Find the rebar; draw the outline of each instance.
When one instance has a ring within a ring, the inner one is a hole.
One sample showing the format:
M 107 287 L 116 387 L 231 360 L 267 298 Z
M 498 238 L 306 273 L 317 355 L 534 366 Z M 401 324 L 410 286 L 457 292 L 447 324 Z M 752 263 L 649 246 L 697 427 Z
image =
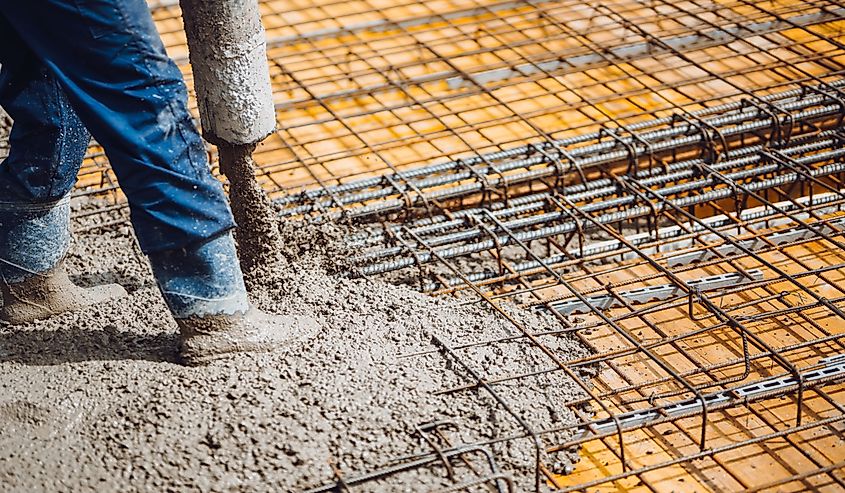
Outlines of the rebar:
M 282 210 L 282 215 L 293 215 L 339 207 L 342 211 L 328 217 L 333 220 L 342 216 L 357 217 L 386 212 L 440 200 L 457 198 L 482 191 L 486 187 L 498 187 L 505 181 L 512 185 L 572 172 L 577 168 L 583 169 L 625 160 L 639 160 L 646 154 L 667 153 L 684 149 L 702 141 L 694 122 L 683 122 L 673 126 L 674 119 L 670 117 L 668 128 L 602 142 L 602 133 L 575 139 L 536 144 L 522 148 L 443 164 L 412 172 L 396 174 L 318 190 L 279 200 L 280 204 L 296 204 L 303 201 L 316 200 L 316 204 L 299 205 Z M 777 108 L 785 113 L 775 115 L 757 107 L 739 107 L 701 121 L 707 132 L 717 133 L 720 140 L 760 130 L 770 130 L 778 125 L 792 125 L 809 122 L 835 114 L 842 108 L 839 101 L 833 99 L 826 100 L 807 89 L 805 98 L 778 102 Z M 400 197 L 364 206 L 369 201 L 397 195 Z M 829 85 L 837 89 L 845 84 L 845 80 L 837 80 Z M 563 148 L 574 144 L 585 144 L 567 151 Z M 662 124 L 651 120 L 646 128 Z M 349 211 L 349 204 L 362 204 Z M 320 199 L 325 195 L 332 195 L 327 199 Z M 455 185 L 444 190 L 444 185 Z M 779 95 L 793 96 L 791 92 Z M 425 193 L 429 189 L 437 190 Z
M 651 201 L 644 205 L 641 197 L 621 189 L 618 185 L 605 190 L 614 194 L 590 191 L 582 194 L 563 195 L 567 200 L 589 202 L 578 208 L 584 213 L 595 215 L 597 223 L 612 224 L 643 217 L 660 212 L 664 206 L 659 202 Z M 596 230 L 595 226 L 588 221 L 574 219 L 570 210 L 549 206 L 548 201 L 538 207 L 520 207 L 521 217 L 507 220 L 504 226 L 517 232 L 515 236 L 524 242 L 581 231 Z M 711 174 L 706 178 L 686 181 L 674 186 L 666 186 L 669 182 L 688 177 L 685 173 L 643 180 L 639 184 L 650 186 L 660 197 L 668 197 L 677 207 L 690 207 L 731 197 L 735 192 L 729 187 L 713 188 L 699 194 L 685 195 L 718 184 L 718 178 Z M 750 188 L 756 191 L 771 189 L 797 182 L 802 179 L 800 175 L 774 163 L 759 167 L 760 158 L 750 157 L 721 163 L 712 169 L 723 174 L 726 180 L 746 180 Z M 427 238 L 427 246 L 438 247 L 438 252 L 446 258 L 468 255 L 493 248 L 496 244 L 505 245 L 511 244 L 510 238 L 500 233 L 495 238 L 469 242 L 483 236 L 484 230 L 476 226 L 459 231 Z M 364 275 L 377 274 L 431 261 L 432 257 L 425 250 L 410 254 L 405 247 L 390 247 L 358 256 L 363 262 L 388 257 L 400 257 L 365 265 L 361 270 Z M 820 165 L 811 172 L 814 176 L 827 176 L 845 172 L 845 165 L 838 162 L 845 154 L 838 142 L 828 141 L 832 146 L 819 152 L 797 157 L 795 162 L 806 165 Z M 512 209 L 499 209 L 494 215 L 498 218 L 508 217 Z M 484 222 L 476 214 L 462 224 Z M 795 153 L 787 149 L 783 154 L 789 156 Z M 819 149 L 811 146 L 797 149 Z M 498 228 L 492 224 L 492 230 L 495 234 Z M 727 174 L 721 170 L 734 170 Z
M 465 338 L 459 332 L 399 358 L 404 362 L 437 353 L 463 376 L 461 382 L 439 389 L 438 395 L 481 392 L 517 426 L 512 434 L 470 444 L 422 438 L 427 447 L 414 455 L 384 459 L 383 466 L 342 475 L 313 491 L 353 491 L 421 469 L 441 468 L 457 490 L 515 491 L 515 483 L 493 451 L 508 440 L 531 440 L 537 453 L 530 484 L 538 491 L 546 480 L 562 492 L 601 486 L 628 488 L 632 477 L 651 492 L 676 488 L 666 480 L 682 469 L 690 489 L 845 488 L 840 450 L 845 403 L 841 356 L 845 351 L 845 72 L 844 7 L 833 1 L 670 0 L 608 2 L 479 0 L 401 1 L 392 2 L 320 0 L 303 4 L 263 2 L 278 129 L 257 154 L 259 179 L 287 217 L 317 222 L 350 219 L 364 227 L 348 237 L 360 274 L 402 282 L 467 303 L 482 303 L 515 329 L 511 335 Z M 584 392 L 561 404 L 579 419 L 565 426 L 525 422 L 499 390 L 504 385 L 530 385 L 530 377 L 560 373 L 575 380 Z M 488 375 L 468 363 L 466 350 L 514 343 L 526 344 L 543 364 L 534 372 Z M 116 184 L 100 149 L 93 147 L 81 172 L 82 194 L 115 193 Z M 186 59 L 174 0 L 157 0 L 152 9 L 171 52 L 181 64 Z M 602 471 L 551 470 L 544 457 L 581 446 Z M 505 302 L 544 312 L 561 323 L 542 332 L 519 321 L 502 308 Z M 75 216 L 88 230 L 128 220 L 117 195 L 115 204 L 98 216 Z M 574 336 L 594 352 L 566 361 L 548 343 L 562 336 Z M 765 456 L 766 474 L 751 478 L 746 472 Z M 656 453 L 650 457 L 637 456 L 646 445 Z M 583 371 L 597 375 L 586 383 Z

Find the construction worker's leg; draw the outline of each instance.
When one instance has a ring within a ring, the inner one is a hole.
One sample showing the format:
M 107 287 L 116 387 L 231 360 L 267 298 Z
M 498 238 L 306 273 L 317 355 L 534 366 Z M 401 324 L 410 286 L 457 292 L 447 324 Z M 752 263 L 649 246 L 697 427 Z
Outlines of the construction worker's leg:
M 46 0 L 35 2 L 0 0 L 0 10 L 29 47 L 57 77 L 78 115 L 105 151 L 130 204 L 132 219 L 141 248 L 147 254 L 184 247 L 220 235 L 234 226 L 221 184 L 211 175 L 204 145 L 187 111 L 187 93 L 180 71 L 166 54 L 144 0 Z
M 52 75 L 0 15 L 0 105 L 14 120 L 10 141 L 10 154 L 0 164 L 0 291 L 3 301 L 0 318 L 12 322 L 24 322 L 48 316 L 125 293 L 118 285 L 86 290 L 72 285 L 60 263 L 69 247 L 69 192 L 73 186 L 90 138 L 87 131 L 68 102 L 63 90 Z
M 310 331 L 293 318 L 269 318 L 249 306 L 231 232 L 234 224 L 221 184 L 211 175 L 204 146 L 187 110 L 187 92 L 179 70 L 166 54 L 144 0 L 47 0 L 37 3 L 0 0 L 0 12 L 8 17 L 19 34 L 56 75 L 80 117 L 105 150 L 129 201 L 133 224 L 142 250 L 150 257 L 157 282 L 185 336 L 183 351 L 191 362 L 202 362 L 226 353 L 247 350 L 272 349 Z

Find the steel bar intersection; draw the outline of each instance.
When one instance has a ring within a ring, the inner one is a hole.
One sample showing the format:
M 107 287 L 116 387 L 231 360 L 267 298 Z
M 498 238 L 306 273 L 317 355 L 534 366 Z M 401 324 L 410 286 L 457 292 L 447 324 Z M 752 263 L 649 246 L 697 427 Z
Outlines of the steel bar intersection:
M 579 1 L 443 0 L 263 1 L 279 126 L 258 155 L 260 179 L 287 216 L 317 221 L 345 220 L 363 227 L 351 237 L 360 274 L 411 284 L 434 294 L 487 305 L 513 328 L 511 335 L 469 340 L 458 334 L 436 338 L 430 350 L 404 356 L 405 361 L 436 355 L 463 377 L 460 383 L 444 385 L 439 394 L 472 393 L 486 398 L 507 416 L 514 432 L 494 440 L 463 442 L 450 423 L 421 424 L 414 436 L 428 451 L 412 456 L 385 459 L 383 468 L 345 473 L 315 491 L 362 491 L 413 470 L 429 469 L 455 478 L 452 491 L 515 491 L 515 481 L 491 450 L 510 441 L 530 442 L 535 449 L 532 489 L 624 488 L 642 490 L 845 489 L 841 448 L 845 426 L 845 389 L 841 356 L 845 353 L 845 37 L 845 7 L 834 1 L 666 0 L 615 0 L 595 5 Z M 568 425 L 527 422 L 502 391 L 510 385 L 531 385 L 541 375 L 562 375 L 579 382 L 582 392 L 561 404 L 579 418 Z M 78 217 L 89 230 L 126 221 L 105 156 L 93 146 L 80 177 L 79 194 L 113 194 L 115 205 L 96 216 Z M 524 343 L 545 366 L 537 372 L 488 375 L 465 356 L 468 350 Z M 150 4 L 171 55 L 186 61 L 177 2 L 159 0 Z M 511 302 L 556 318 L 560 328 L 540 332 L 509 315 Z M 572 337 L 592 349 L 592 354 L 569 360 L 554 349 L 560 339 Z M 582 459 L 573 470 L 555 467 L 555 457 L 580 448 Z

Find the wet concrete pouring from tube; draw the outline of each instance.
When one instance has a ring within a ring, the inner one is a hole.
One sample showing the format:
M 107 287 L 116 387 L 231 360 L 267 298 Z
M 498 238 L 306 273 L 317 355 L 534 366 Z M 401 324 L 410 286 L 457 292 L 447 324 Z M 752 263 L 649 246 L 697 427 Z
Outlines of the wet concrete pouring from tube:
M 311 226 L 280 222 L 282 264 L 252 272 L 250 282 L 256 304 L 267 311 L 312 316 L 321 322 L 320 334 L 305 345 L 286 352 L 241 355 L 201 368 L 184 367 L 178 362 L 178 334 L 127 223 L 77 234 L 66 263 L 80 285 L 117 282 L 128 288 L 129 297 L 20 327 L 0 326 L 0 490 L 13 491 L 298 491 L 327 483 L 384 466 L 390 459 L 432 451 L 415 432 L 415 425 L 447 419 L 458 426 L 450 435 L 453 444 L 482 442 L 521 433 L 518 423 L 482 389 L 436 395 L 437 390 L 475 383 L 467 373 L 440 350 L 412 358 L 401 355 L 436 349 L 431 337 L 464 342 L 518 335 L 516 328 L 484 304 L 421 294 L 407 287 L 350 276 L 339 261 L 351 255 L 343 246 L 344 229 L 333 225 Z M 562 404 L 580 395 L 577 385 L 559 371 L 498 385 L 497 390 L 526 422 L 539 429 L 575 422 L 576 417 Z M 524 338 L 501 344 L 480 346 L 461 353 L 476 370 L 490 378 L 548 369 L 549 364 Z M 499 467 L 514 477 L 520 490 L 533 489 L 534 445 L 528 438 L 490 445 Z M 427 491 L 452 484 L 442 466 L 434 465 L 362 486 L 367 491 Z M 568 335 L 543 340 L 563 361 L 586 355 L 588 350 Z M 511 306 L 504 307 L 534 332 L 559 328 L 558 321 Z M 576 457 L 573 453 L 559 453 L 544 462 L 561 471 Z M 102 204 L 88 200 L 74 200 L 75 211 L 95 212 Z M 103 221 L 103 215 L 85 215 L 74 222 L 77 229 Z M 117 218 L 121 210 L 106 213 Z

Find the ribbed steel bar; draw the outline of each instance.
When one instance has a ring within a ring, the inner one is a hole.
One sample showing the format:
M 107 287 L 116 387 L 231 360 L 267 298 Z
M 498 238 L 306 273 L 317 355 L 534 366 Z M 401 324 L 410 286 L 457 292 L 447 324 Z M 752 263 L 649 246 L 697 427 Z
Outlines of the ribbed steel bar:
M 556 192 L 576 202 L 591 201 L 596 202 L 587 208 L 592 212 L 619 207 L 631 202 L 633 197 L 611 199 L 600 202 L 595 201 L 618 194 L 618 185 L 611 179 L 603 178 L 590 181 L 582 185 L 561 187 Z M 483 208 L 470 208 L 453 212 L 448 218 L 444 216 L 427 217 L 417 221 L 410 221 L 404 224 L 418 233 L 427 235 L 471 228 L 473 217 Z M 759 154 L 765 149 L 762 145 L 753 145 L 731 151 L 732 159 L 721 161 L 713 167 L 721 172 L 730 172 L 757 165 L 754 169 L 761 176 L 779 168 L 774 164 L 759 166 L 764 157 Z M 650 186 L 662 186 L 685 179 L 695 178 L 696 167 L 702 163 L 702 159 L 692 159 L 673 163 L 666 167 L 667 173 L 644 172 L 634 175 Z M 497 202 L 489 205 L 489 209 L 500 219 L 541 211 L 548 205 L 547 200 L 551 193 L 547 192 L 524 196 L 509 201 L 510 208 L 503 202 Z M 819 151 L 835 147 L 838 143 L 835 132 L 821 132 L 820 137 L 830 136 L 830 138 L 819 138 L 785 147 L 780 151 L 787 155 Z M 385 232 L 374 231 L 360 234 L 349 238 L 351 247 L 356 248 L 382 243 L 385 239 Z M 430 244 L 436 245 L 478 237 L 482 232 L 476 229 L 473 234 L 463 230 L 454 236 L 447 235 L 440 238 L 430 238 Z M 369 260 L 398 253 L 394 248 L 361 254 L 360 260 Z M 666 188 L 666 193 L 675 193 L 684 189 L 695 189 L 702 185 L 702 181 L 692 181 L 679 188 Z M 543 223 L 552 220 L 553 216 L 544 216 L 538 220 Z M 393 234 L 400 226 L 388 226 Z
M 626 238 L 630 243 L 648 248 L 656 254 L 662 250 L 661 259 L 671 265 L 689 265 L 694 261 L 697 266 L 701 260 L 710 257 L 709 246 L 691 251 L 683 247 L 687 242 L 703 241 L 705 230 L 695 224 L 688 224 L 686 228 L 670 227 L 661 229 L 654 235 L 644 233 Z M 564 254 L 553 255 L 543 258 L 543 262 L 551 265 L 572 264 L 591 260 L 592 258 L 605 259 L 612 257 L 623 259 L 627 259 L 631 256 L 623 244 L 615 240 L 594 243 L 582 249 L 571 249 Z M 522 275 L 537 274 L 543 265 L 535 261 L 527 260 L 519 262 L 512 262 L 509 269 L 514 273 L 503 276 L 496 272 L 479 272 L 467 276 L 476 283 L 501 282 Z M 754 215 L 742 214 L 742 220 L 750 227 L 769 227 L 782 222 L 776 211 L 763 209 Z M 704 220 L 711 226 L 729 231 L 737 231 L 734 221 L 727 217 L 717 217 Z M 822 206 L 826 203 L 837 202 L 837 209 L 843 209 L 843 202 L 841 198 L 827 194 L 821 202 L 814 202 L 816 207 Z M 799 236 L 794 239 L 787 238 L 789 245 L 794 245 L 817 240 L 812 236 Z M 444 277 L 446 288 L 462 285 L 460 279 Z M 442 287 L 439 283 L 431 282 L 423 286 L 424 291 L 435 291 Z M 765 235 L 767 239 L 777 236 L 787 236 L 780 232 L 771 232 Z M 794 210 L 791 204 L 781 204 L 788 210 Z M 680 253 L 671 253 L 674 247 L 682 249 Z M 692 260 L 677 261 L 679 257 L 691 258 Z M 778 239 L 778 245 L 787 244 Z M 721 248 L 721 250 L 734 251 L 733 249 Z M 686 231 L 693 231 L 692 236 Z M 672 242 L 676 238 L 678 243 Z
M 697 129 L 692 122 L 683 122 L 672 125 L 673 119 L 668 116 L 659 123 L 649 122 L 644 128 L 661 125 L 669 127 L 615 140 L 604 138 L 598 133 L 562 141 L 542 143 L 521 148 L 429 167 L 422 169 L 376 178 L 306 192 L 278 200 L 279 205 L 296 204 L 299 200 L 307 203 L 284 208 L 282 215 L 294 215 L 317 211 L 339 206 L 348 206 L 343 210 L 328 217 L 338 217 L 344 215 L 356 217 L 392 211 L 409 206 L 419 206 L 426 202 L 456 198 L 479 192 L 485 187 L 501 186 L 505 179 L 501 174 L 521 170 L 525 171 L 508 175 L 506 179 L 509 184 L 523 183 L 572 172 L 575 167 L 587 168 L 630 159 L 639 159 L 654 153 L 664 153 L 687 148 L 700 143 L 702 137 L 690 134 Z M 787 125 L 815 121 L 837 114 L 841 107 L 841 102 L 811 92 L 803 91 L 783 93 L 788 98 L 778 103 L 778 108 L 791 113 L 775 115 L 755 106 L 744 106 L 740 103 L 726 112 L 703 120 L 706 125 L 720 130 L 722 136 L 728 138 L 766 130 L 778 125 Z M 365 204 L 366 202 L 397 195 L 401 197 Z M 329 193 L 341 198 L 338 205 L 336 198 L 320 198 Z M 437 189 L 420 196 L 415 190 Z M 844 79 L 830 85 L 837 87 L 845 85 Z M 476 175 L 485 177 L 483 182 L 477 179 L 468 184 Z M 626 130 L 637 131 L 636 125 L 629 125 Z M 587 143 L 569 150 L 563 147 Z M 496 162 L 496 170 L 491 169 L 489 162 Z M 363 204 L 351 209 L 348 204 Z M 410 205 L 404 196 L 410 196 Z
M 411 218 L 403 224 L 422 234 L 446 231 L 462 227 L 466 224 L 461 219 L 479 212 L 482 208 L 465 208 L 450 212 L 448 217 L 444 215 L 425 216 L 420 218 Z M 691 177 L 690 170 L 703 161 L 699 158 L 668 163 L 658 169 L 647 169 L 638 171 L 633 175 L 650 184 L 663 184 L 675 179 Z M 495 212 L 498 217 L 506 217 L 525 212 L 542 209 L 545 200 L 549 195 L 549 191 L 525 195 L 511 199 L 507 205 L 504 201 L 488 203 L 486 207 Z M 616 191 L 615 182 L 608 178 L 596 178 L 583 183 L 558 187 L 557 192 L 578 201 L 578 196 L 597 198 L 612 194 Z M 782 152 L 789 154 L 819 150 L 837 144 L 837 131 L 832 130 L 798 138 L 793 138 L 790 145 L 782 147 Z M 738 165 L 758 162 L 761 157 L 757 154 L 765 148 L 762 144 L 739 147 L 730 151 L 731 161 Z M 384 241 L 386 234 L 374 225 L 374 229 L 352 235 L 348 238 L 351 247 L 364 247 Z M 395 232 L 400 226 L 387 224 L 388 228 Z M 718 165 L 721 170 L 730 167 L 721 161 Z
M 580 231 L 595 229 L 591 224 L 571 219 L 571 213 L 565 210 L 559 210 L 536 216 L 509 221 L 507 225 L 511 228 L 539 225 L 537 229 L 516 232 L 517 237 L 524 242 Z M 611 224 L 642 217 L 661 211 L 663 206 L 653 200 L 647 205 L 636 205 L 638 198 L 632 195 L 621 195 L 612 205 L 617 207 L 634 204 L 628 208 L 613 212 L 600 212 L 609 208 L 608 201 L 594 203 L 578 208 L 586 213 L 597 212 L 596 221 L 601 224 Z M 845 156 L 845 149 L 835 148 L 828 151 L 810 155 L 797 159 L 804 164 L 814 164 L 832 162 L 813 170 L 813 176 L 822 177 L 845 172 L 845 164 L 835 162 Z M 507 245 L 511 242 L 506 235 L 500 234 L 495 238 L 455 246 L 449 245 L 438 247 L 438 252 L 447 259 L 487 250 L 499 245 Z M 364 275 L 377 274 L 431 261 L 431 257 L 424 250 L 412 256 L 397 258 L 363 266 L 361 270 Z M 670 200 L 679 207 L 689 207 L 731 197 L 735 191 L 725 186 L 694 195 L 683 196 Z M 749 183 L 749 189 L 760 191 L 797 182 L 804 178 L 798 173 L 788 172 Z M 689 192 L 717 184 L 717 180 L 711 177 L 697 180 L 692 184 L 682 184 L 672 188 L 660 189 L 654 192 L 661 197 L 682 192 Z M 725 174 L 730 180 L 745 180 L 762 177 L 769 173 L 784 170 L 776 165 L 768 165 L 760 172 L 753 168 Z M 448 240 L 440 239 L 435 241 L 439 245 L 480 237 L 480 231 L 476 229 L 447 236 Z M 402 248 L 391 247 L 383 250 L 386 254 L 378 253 L 375 257 L 394 255 L 402 252 Z M 562 220 L 557 225 L 553 222 L 557 220 Z

